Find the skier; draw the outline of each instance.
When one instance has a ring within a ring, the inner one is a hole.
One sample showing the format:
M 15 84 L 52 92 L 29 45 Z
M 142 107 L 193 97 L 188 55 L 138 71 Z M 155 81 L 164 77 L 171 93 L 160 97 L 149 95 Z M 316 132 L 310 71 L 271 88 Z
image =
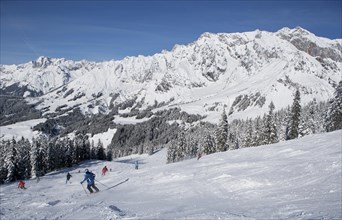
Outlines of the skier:
M 70 179 L 72 176 L 68 171 L 66 178 L 66 185 L 67 183 Z
M 197 158 L 198 161 L 202 156 L 202 152 L 199 152 Z
M 135 169 L 138 169 L 138 161 L 136 159 L 135 164 Z
M 18 188 L 22 189 L 26 189 L 25 186 L 25 182 L 21 180 L 20 180 L 18 184 Z
M 104 168 L 103 166 L 102 172 L 102 176 L 104 176 L 108 170 L 106 166 Z
M 95 185 L 95 174 L 91 172 L 87 169 L 84 171 L 86 171 L 85 175 L 84 180 L 79 183 L 83 184 L 84 181 L 87 181 L 87 189 L 91 192 L 89 193 L 93 193 L 93 189 L 95 189 L 96 192 L 99 192 L 99 190 Z

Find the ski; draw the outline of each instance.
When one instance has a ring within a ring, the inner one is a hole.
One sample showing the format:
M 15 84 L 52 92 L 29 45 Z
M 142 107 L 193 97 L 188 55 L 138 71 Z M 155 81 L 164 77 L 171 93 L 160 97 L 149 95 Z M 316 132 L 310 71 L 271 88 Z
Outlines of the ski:
M 106 187 L 108 188 L 104 190 L 108 190 L 118 186 L 128 181 L 130 179 L 128 178 L 112 186 L 108 187 Z

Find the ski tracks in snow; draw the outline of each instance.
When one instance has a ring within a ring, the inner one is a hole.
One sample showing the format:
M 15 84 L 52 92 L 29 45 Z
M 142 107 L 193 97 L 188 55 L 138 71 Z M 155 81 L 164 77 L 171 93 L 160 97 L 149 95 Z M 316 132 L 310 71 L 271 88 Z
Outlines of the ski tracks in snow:
M 67 204 L 59 203 L 60 207 L 60 211 L 56 215 L 48 217 L 51 219 L 77 219 L 81 216 L 87 216 L 87 219 L 97 219 L 110 220 L 127 219 L 134 218 L 136 215 L 126 211 L 122 210 L 112 203 L 108 203 L 101 201 L 95 202 L 91 204 L 88 200 L 92 198 L 88 198 L 83 201 L 78 206 L 74 207 L 73 205 L 71 209 L 67 209 Z

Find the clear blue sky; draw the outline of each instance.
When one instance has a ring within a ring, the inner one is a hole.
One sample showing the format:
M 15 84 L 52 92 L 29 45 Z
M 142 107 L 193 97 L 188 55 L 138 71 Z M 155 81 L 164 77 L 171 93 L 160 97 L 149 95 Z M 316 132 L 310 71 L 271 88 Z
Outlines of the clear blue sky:
M 309 1 L 299 0 L 288 1 L 245 1 L 203 1 L 170 0 L 166 1 L 134 1 L 130 0 L 122 1 L 68 1 L 64 0 L 56 1 L 32 1 L 28 0 L 20 1 L 12 1 L 1 0 L 1 64 L 15 64 L 22 63 L 37 59 L 38 56 L 63 57 L 68 59 L 79 60 L 85 59 L 95 61 L 99 61 L 124 58 L 125 56 L 152 55 L 165 49 L 170 51 L 175 44 L 187 44 L 193 42 L 204 32 L 222 33 L 243 32 L 257 29 L 275 32 L 284 26 L 292 28 L 300 26 L 319 36 L 327 37 L 332 39 L 341 38 L 341 19 L 342 1 Z

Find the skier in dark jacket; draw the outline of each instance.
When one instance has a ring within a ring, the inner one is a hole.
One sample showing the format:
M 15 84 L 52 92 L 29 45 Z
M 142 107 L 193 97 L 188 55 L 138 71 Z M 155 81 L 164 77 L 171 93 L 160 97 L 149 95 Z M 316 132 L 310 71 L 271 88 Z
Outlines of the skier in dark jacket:
M 86 171 L 85 175 L 84 180 L 79 183 L 83 184 L 84 181 L 87 181 L 87 189 L 91 192 L 89 193 L 93 193 L 93 190 L 94 188 L 97 193 L 99 190 L 95 185 L 95 174 L 91 172 L 87 169 L 84 171 Z
M 67 183 L 70 179 L 72 176 L 68 171 L 66 178 L 66 185 Z

